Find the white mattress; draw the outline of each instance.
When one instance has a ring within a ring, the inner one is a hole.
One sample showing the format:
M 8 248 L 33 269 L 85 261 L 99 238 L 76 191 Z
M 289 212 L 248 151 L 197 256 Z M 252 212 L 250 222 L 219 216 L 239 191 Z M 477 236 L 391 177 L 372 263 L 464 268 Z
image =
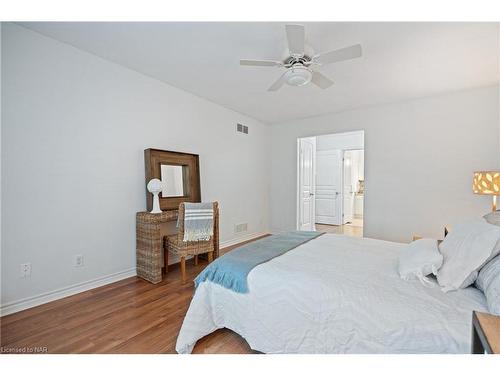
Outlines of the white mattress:
M 190 353 L 198 339 L 220 328 L 226 327 L 244 337 L 252 349 L 266 353 L 468 353 L 470 349 L 472 310 L 487 311 L 485 296 L 473 287 L 444 294 L 437 285 L 431 289 L 416 281 L 402 281 L 397 273 L 398 253 L 402 244 L 371 239 L 364 239 L 332 234 L 326 234 L 253 269 L 248 277 L 249 293 L 239 294 L 210 282 L 201 283 L 194 295 L 177 340 L 176 349 L 179 353 Z

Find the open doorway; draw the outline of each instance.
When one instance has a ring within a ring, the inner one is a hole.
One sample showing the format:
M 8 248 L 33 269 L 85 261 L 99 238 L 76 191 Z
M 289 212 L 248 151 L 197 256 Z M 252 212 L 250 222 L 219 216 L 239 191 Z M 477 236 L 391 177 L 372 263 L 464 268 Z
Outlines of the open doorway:
M 314 230 L 363 237 L 364 199 L 365 184 L 364 173 L 364 131 L 340 133 L 298 139 L 297 154 L 297 230 Z

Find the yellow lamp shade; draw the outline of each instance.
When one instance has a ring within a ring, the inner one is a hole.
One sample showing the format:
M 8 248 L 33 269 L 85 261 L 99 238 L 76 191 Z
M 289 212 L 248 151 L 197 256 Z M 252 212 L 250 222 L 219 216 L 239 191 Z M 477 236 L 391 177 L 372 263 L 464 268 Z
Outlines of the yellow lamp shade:
M 500 195 L 500 171 L 480 171 L 474 172 L 473 185 L 473 192 L 476 194 L 489 195 L 493 195 L 492 211 L 496 211 L 497 207 L 497 195 Z
M 477 172 L 474 172 L 473 185 L 473 191 L 475 194 L 492 195 L 500 195 L 500 171 L 481 171 Z

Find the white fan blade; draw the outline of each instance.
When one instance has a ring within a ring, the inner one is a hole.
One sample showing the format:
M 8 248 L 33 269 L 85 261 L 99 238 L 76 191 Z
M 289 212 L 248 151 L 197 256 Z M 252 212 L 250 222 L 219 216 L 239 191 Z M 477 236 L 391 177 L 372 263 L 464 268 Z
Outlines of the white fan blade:
M 289 51 L 292 56 L 303 56 L 305 47 L 305 31 L 304 26 L 300 25 L 285 25 Z
M 280 78 L 270 87 L 269 87 L 268 91 L 276 91 L 281 88 L 286 81 L 286 74 L 287 72 L 283 73 Z
M 361 45 L 357 44 L 352 46 L 332 51 L 319 54 L 313 57 L 313 60 L 318 62 L 321 64 L 327 64 L 336 62 L 346 60 L 357 58 L 361 56 L 362 52 Z
M 320 72 L 314 71 L 313 74 L 311 82 L 313 83 L 322 89 L 325 89 L 331 86 L 334 82 Z
M 245 60 L 240 60 L 240 65 L 247 66 L 283 66 L 282 62 L 278 61 L 270 60 L 253 60 L 243 59 Z

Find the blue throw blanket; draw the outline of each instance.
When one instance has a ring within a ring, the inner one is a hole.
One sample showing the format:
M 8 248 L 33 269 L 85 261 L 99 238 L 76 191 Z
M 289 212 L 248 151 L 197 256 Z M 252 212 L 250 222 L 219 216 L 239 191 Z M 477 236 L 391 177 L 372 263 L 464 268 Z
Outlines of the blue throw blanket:
M 194 281 L 196 289 L 200 283 L 208 280 L 239 293 L 248 293 L 247 277 L 251 270 L 258 265 L 264 263 L 289 251 L 323 234 L 322 232 L 302 231 L 294 231 L 285 234 L 275 235 L 264 238 L 239 247 L 229 252 L 217 259 L 206 267 L 198 276 Z

